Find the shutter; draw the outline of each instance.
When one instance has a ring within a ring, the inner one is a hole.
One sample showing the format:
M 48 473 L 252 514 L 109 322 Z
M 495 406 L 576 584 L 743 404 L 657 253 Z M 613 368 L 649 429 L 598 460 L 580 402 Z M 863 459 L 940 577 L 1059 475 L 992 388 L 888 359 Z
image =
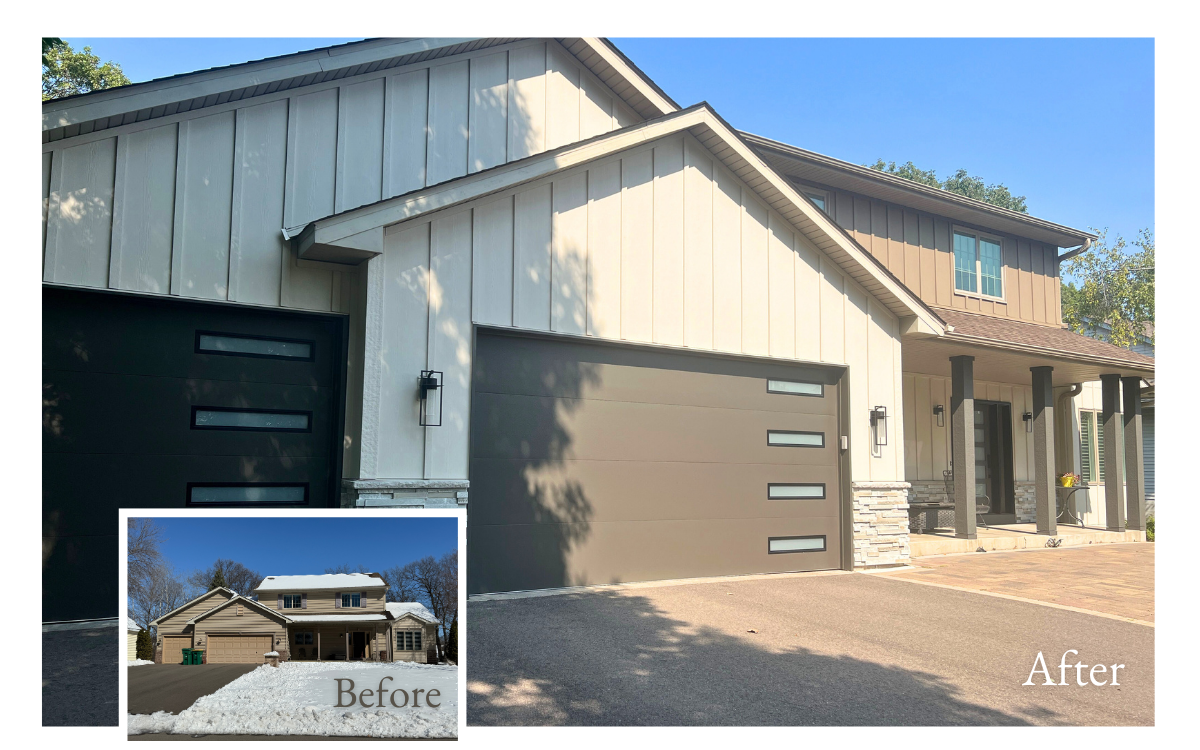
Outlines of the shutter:
M 1103 482 L 1105 478 L 1105 445 L 1103 421 L 1101 412 L 1096 412 L 1096 446 L 1097 444 L 1096 456 L 1097 478 L 1099 482 Z
M 277 594 L 277 609 L 282 611 L 283 607 L 283 594 Z
M 335 592 L 334 607 L 339 609 L 341 606 L 341 592 Z
M 360 606 L 364 608 L 367 607 L 367 592 L 360 592 Z
M 301 609 L 307 609 L 307 594 L 302 592 L 301 597 Z
M 1096 481 L 1094 454 L 1094 423 L 1095 413 L 1090 411 L 1080 411 L 1080 443 L 1081 477 L 1085 482 L 1091 483 Z

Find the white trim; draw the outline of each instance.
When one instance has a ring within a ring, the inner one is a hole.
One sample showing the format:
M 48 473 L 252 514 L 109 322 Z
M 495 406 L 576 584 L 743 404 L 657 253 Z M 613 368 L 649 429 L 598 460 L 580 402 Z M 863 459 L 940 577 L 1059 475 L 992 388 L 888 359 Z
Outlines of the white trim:
M 1002 236 L 964 226 L 959 224 L 951 223 L 950 244 L 953 277 L 952 282 L 952 291 L 954 295 L 966 298 L 972 298 L 997 302 L 1008 305 L 1007 298 L 1008 284 L 1004 274 L 1008 267 L 1004 260 L 1004 249 Z M 953 264 L 954 246 L 954 234 L 960 234 L 973 237 L 975 241 L 975 280 L 978 291 L 973 292 L 959 289 L 957 285 L 957 270 Z M 987 239 L 1000 247 L 1000 281 L 1002 294 L 998 296 L 990 295 L 982 292 L 982 275 L 980 239 Z

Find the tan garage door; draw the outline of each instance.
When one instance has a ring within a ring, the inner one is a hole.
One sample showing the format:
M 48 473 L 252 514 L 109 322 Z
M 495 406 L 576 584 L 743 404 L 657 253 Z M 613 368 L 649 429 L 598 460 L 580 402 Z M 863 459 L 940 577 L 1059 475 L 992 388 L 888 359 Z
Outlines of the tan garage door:
M 163 664 L 180 664 L 182 661 L 182 648 L 192 648 L 192 636 L 164 636 L 163 651 Z
M 839 369 L 707 356 L 672 351 L 482 333 L 477 338 L 472 400 L 468 542 L 468 586 L 471 593 L 706 576 L 840 568 L 843 528 L 839 456 Z
M 237 636 L 210 636 L 208 640 L 208 649 L 206 653 L 206 663 L 264 663 L 264 654 L 272 650 L 272 635 L 239 635 Z

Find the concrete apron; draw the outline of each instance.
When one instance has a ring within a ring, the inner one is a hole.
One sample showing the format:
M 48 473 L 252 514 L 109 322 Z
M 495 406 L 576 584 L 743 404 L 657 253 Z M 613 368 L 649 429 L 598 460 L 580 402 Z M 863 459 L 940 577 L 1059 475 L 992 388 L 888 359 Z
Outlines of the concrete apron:
M 976 552 L 981 548 L 987 551 L 1003 551 L 1046 548 L 1051 539 L 1061 540 L 1058 547 L 1068 547 L 1107 543 L 1145 542 L 1145 532 L 1132 530 L 1117 532 L 1060 525 L 1056 535 L 1037 534 L 1030 523 L 1030 532 L 1000 527 L 980 529 L 978 539 L 961 539 L 950 536 L 927 534 L 910 534 L 910 557 L 915 558 L 928 556 Z

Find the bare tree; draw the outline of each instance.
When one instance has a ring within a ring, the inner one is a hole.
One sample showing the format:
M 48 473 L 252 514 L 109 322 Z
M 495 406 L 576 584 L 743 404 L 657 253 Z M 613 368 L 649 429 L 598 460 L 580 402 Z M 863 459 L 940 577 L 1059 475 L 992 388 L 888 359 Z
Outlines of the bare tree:
M 153 573 L 164 561 L 159 545 L 164 541 L 163 530 L 152 518 L 128 518 L 127 523 L 127 535 L 128 539 L 127 552 L 128 564 L 127 569 L 128 591 L 131 599 L 137 595 L 150 581 Z
M 340 565 L 332 567 L 325 567 L 324 574 L 350 574 L 354 573 L 369 574 L 373 572 L 360 564 L 353 566 L 344 563 Z
M 422 600 L 422 592 L 408 576 L 406 572 L 408 566 L 396 566 L 380 573 L 388 585 L 387 600 L 393 602 L 416 602 Z
M 457 550 L 438 558 L 428 556 L 389 571 L 389 597 L 395 591 L 398 601 L 418 601 L 428 606 L 440 626 L 436 632 L 436 646 L 440 656 L 445 653 L 442 634 L 448 633 L 457 616 L 458 585 L 457 564 Z
M 129 612 L 139 626 L 148 629 L 150 622 L 180 607 L 192 598 L 192 593 L 188 586 L 167 562 L 159 562 L 148 572 L 144 581 L 135 595 L 132 591 L 129 600 Z
M 187 583 L 202 592 L 211 591 L 211 585 L 219 572 L 224 580 L 226 587 L 241 595 L 249 597 L 251 592 L 264 580 L 264 576 L 257 571 L 251 570 L 241 563 L 228 559 L 218 558 L 213 565 L 201 570 L 194 571 L 188 576 Z

